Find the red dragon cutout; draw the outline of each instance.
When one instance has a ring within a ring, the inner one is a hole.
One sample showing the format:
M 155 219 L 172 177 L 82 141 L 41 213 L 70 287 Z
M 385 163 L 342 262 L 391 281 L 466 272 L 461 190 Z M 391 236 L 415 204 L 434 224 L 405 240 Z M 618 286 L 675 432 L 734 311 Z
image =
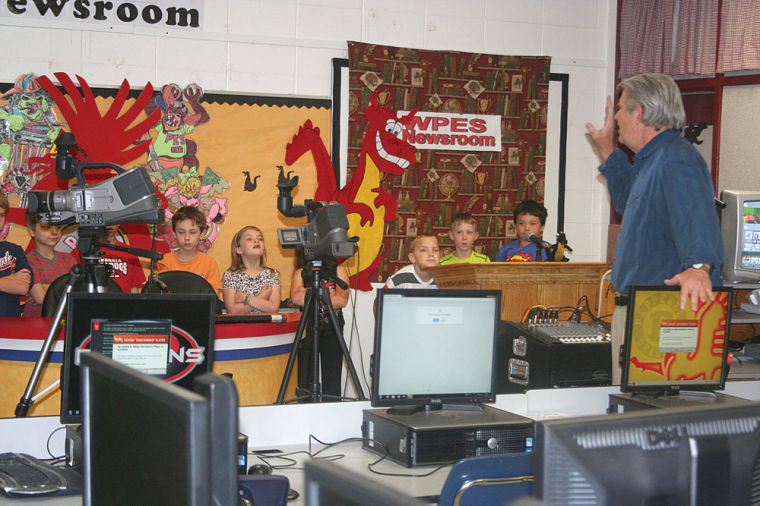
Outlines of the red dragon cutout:
M 77 75 L 78 88 L 66 73 L 59 72 L 54 74 L 65 91 L 66 95 L 46 76 L 39 77 L 38 82 L 50 95 L 68 124 L 68 129 L 76 136 L 77 150 L 72 149 L 72 156 L 83 162 L 108 162 L 124 166 L 146 153 L 150 141 L 139 141 L 160 118 L 160 111 L 156 111 L 141 121 L 134 123 L 153 94 L 153 86 L 148 82 L 134 103 L 125 109 L 125 104 L 131 90 L 127 79 L 123 81 L 111 105 L 105 113 L 101 115 L 94 94 L 86 81 Z M 57 178 L 54 172 L 54 157 L 49 156 L 36 160 L 46 175 L 35 185 L 34 190 L 47 190 L 67 188 L 68 183 Z M 122 230 L 130 237 L 129 246 L 151 250 L 151 240 L 147 225 L 135 223 L 121 225 Z M 88 184 L 99 182 L 112 176 L 110 169 L 88 171 L 86 175 Z M 24 223 L 22 209 L 20 222 Z
M 404 116 L 398 117 L 397 111 L 379 105 L 376 91 L 365 110 L 368 126 L 361 148 L 358 164 L 351 177 L 343 188 L 338 189 L 333 166 L 328 152 L 316 128 L 307 120 L 286 148 L 285 163 L 291 165 L 307 152 L 311 152 L 317 172 L 317 186 L 314 197 L 314 201 L 335 201 L 345 205 L 349 224 L 349 236 L 359 236 L 358 253 L 345 261 L 344 265 L 351 276 L 351 285 L 363 291 L 371 290 L 370 277 L 376 270 L 381 260 L 379 255 L 384 232 L 384 222 L 394 222 L 397 218 L 397 203 L 394 197 L 381 187 L 381 173 L 399 175 L 416 162 L 416 148 L 399 137 L 405 128 L 411 125 L 416 109 Z

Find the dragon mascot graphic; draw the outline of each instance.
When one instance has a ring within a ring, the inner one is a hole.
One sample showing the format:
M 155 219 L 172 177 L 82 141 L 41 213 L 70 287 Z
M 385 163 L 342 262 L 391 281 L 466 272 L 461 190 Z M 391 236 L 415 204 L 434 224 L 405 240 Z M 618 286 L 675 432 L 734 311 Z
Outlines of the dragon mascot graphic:
M 724 316 L 728 310 L 728 295 L 724 292 L 716 292 L 715 300 L 701 303 L 695 315 L 694 327 L 699 329 L 694 350 L 684 353 L 669 352 L 662 354 L 658 351 L 660 328 L 663 324 L 661 314 L 655 310 L 662 304 L 664 310 L 664 314 L 668 314 L 668 305 L 655 294 L 642 302 L 650 313 L 658 316 L 635 321 L 633 326 L 638 326 L 652 338 L 633 345 L 630 361 L 632 366 L 629 381 L 651 381 L 714 380 L 720 377 L 722 366 L 705 362 L 704 356 L 716 357 L 719 363 L 726 345 L 725 340 L 726 320 Z
M 377 91 L 371 98 L 365 112 L 368 123 L 357 166 L 344 188 L 338 189 L 335 174 L 329 154 L 319 135 L 319 131 L 308 119 L 286 147 L 285 163 L 291 165 L 307 152 L 312 153 L 317 173 L 317 185 L 314 201 L 335 201 L 345 206 L 349 225 L 349 236 L 359 236 L 358 253 L 345 261 L 344 265 L 351 276 L 351 285 L 365 291 L 371 290 L 370 277 L 376 270 L 381 260 L 380 253 L 384 231 L 384 223 L 397 220 L 397 203 L 392 195 L 380 187 L 382 174 L 399 175 L 416 162 L 416 148 L 399 138 L 404 129 L 410 125 L 417 110 L 399 118 L 396 111 L 379 105 Z

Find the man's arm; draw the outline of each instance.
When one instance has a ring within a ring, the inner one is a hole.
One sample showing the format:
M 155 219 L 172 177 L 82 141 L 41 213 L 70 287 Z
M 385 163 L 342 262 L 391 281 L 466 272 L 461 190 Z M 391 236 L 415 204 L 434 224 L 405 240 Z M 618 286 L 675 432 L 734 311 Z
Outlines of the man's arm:
M 718 219 L 714 204 L 712 183 L 705 161 L 695 153 L 679 151 L 669 161 L 662 173 L 662 187 L 665 192 L 663 205 L 667 211 L 668 223 L 663 223 L 677 248 L 682 271 L 674 276 L 665 280 L 665 284 L 671 286 L 681 286 L 680 309 L 685 309 L 687 300 L 691 300 L 691 307 L 695 312 L 699 304 L 714 299 L 709 270 L 719 268 L 723 256 Z M 708 267 L 696 268 L 692 266 L 701 264 Z
M 691 309 L 696 312 L 698 308 L 699 303 L 703 303 L 709 300 L 714 300 L 715 296 L 712 290 L 712 284 L 708 272 L 702 269 L 693 267 L 690 267 L 669 279 L 665 279 L 665 284 L 669 286 L 681 286 L 680 301 L 680 309 L 685 310 L 687 300 L 691 300 Z

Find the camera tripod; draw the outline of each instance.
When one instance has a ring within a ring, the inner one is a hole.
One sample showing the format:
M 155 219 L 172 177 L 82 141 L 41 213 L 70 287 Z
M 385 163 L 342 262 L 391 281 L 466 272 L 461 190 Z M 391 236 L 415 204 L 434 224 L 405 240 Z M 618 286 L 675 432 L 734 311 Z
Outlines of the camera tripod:
M 99 263 L 99 247 L 122 250 L 132 252 L 139 252 L 142 256 L 155 257 L 156 253 L 149 251 L 98 243 L 97 238 L 105 234 L 105 229 L 99 227 L 91 229 L 81 229 L 77 247 L 82 254 L 83 261 L 75 265 L 70 269 L 68 281 L 64 292 L 60 298 L 51 324 L 36 361 L 24 393 L 15 410 L 15 417 L 25 417 L 34 401 L 33 396 L 43 368 L 47 362 L 53 344 L 55 340 L 55 336 L 67 304 L 67 297 L 81 279 L 86 279 L 87 293 L 105 293 L 108 281 L 112 272 L 112 266 Z
M 325 396 L 321 392 L 320 371 L 320 357 L 319 350 L 320 330 L 324 324 L 320 309 L 320 305 L 327 311 L 329 323 L 332 327 L 336 336 L 351 379 L 354 384 L 359 400 L 366 400 L 353 363 L 343 338 L 343 334 L 337 323 L 335 312 L 330 299 L 329 289 L 323 287 L 327 277 L 323 275 L 323 260 L 311 260 L 303 267 L 305 273 L 308 268 L 311 273 L 311 284 L 306 289 L 303 312 L 298 326 L 276 402 L 276 404 L 283 404 L 285 392 L 291 376 L 298 351 L 303 345 L 302 340 L 307 324 L 311 320 L 308 338 L 312 340 L 313 346 L 313 354 L 310 358 L 311 362 L 311 386 L 307 395 L 299 397 L 295 400 L 308 398 L 313 402 L 321 402 Z M 335 275 L 335 280 L 339 285 L 344 282 Z M 342 399 L 338 395 L 337 400 Z

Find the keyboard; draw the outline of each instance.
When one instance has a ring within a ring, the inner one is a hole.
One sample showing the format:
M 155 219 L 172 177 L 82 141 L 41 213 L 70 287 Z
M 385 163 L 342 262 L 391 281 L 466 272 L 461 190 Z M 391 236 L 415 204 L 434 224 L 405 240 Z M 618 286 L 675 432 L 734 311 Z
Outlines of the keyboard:
M 52 494 L 60 492 L 75 493 L 81 491 L 77 483 L 72 488 L 70 482 L 74 473 L 76 472 L 53 466 L 28 455 L 13 453 L 1 453 L 0 458 L 0 487 L 8 496 L 31 496 Z

